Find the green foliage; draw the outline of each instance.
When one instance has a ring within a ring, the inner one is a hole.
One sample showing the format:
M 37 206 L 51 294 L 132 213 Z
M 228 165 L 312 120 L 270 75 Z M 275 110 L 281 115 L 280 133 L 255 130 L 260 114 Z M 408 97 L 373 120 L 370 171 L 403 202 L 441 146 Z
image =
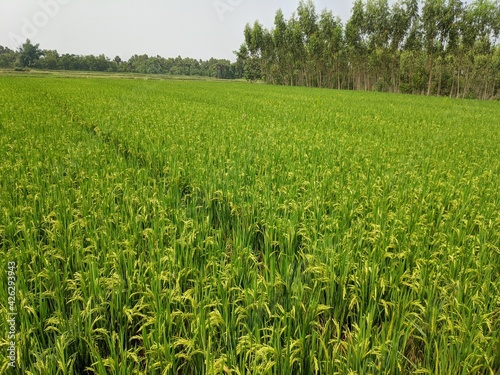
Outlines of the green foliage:
M 500 369 L 500 277 L 500 157 L 499 103 L 410 96 L 227 83 L 99 79 L 0 77 L 0 276 L 0 316 L 7 316 L 6 270 L 8 261 L 17 261 L 18 373 L 40 374 L 496 374 Z M 0 323 L 0 372 L 5 371 L 7 325 Z
M 122 61 L 118 55 L 112 60 L 102 54 L 97 56 L 93 55 L 83 55 L 65 54 L 61 55 L 55 50 L 40 50 L 39 45 L 34 45 L 28 40 L 18 52 L 12 51 L 0 45 L 0 68 L 13 68 L 17 65 L 38 69 L 49 70 L 73 70 L 97 72 L 127 72 L 145 74 L 156 74 L 212 77 L 222 79 L 235 79 L 244 77 L 242 67 L 225 59 L 218 59 L 212 58 L 206 61 L 180 57 L 174 58 L 165 58 L 158 56 L 134 55 L 127 61 Z M 258 66 L 257 74 L 261 69 Z
M 22 67 L 31 67 L 44 55 L 43 51 L 39 49 L 39 44 L 33 45 L 29 39 L 22 45 L 19 51 L 19 62 Z
M 460 0 L 400 0 L 389 6 L 388 0 L 355 0 L 353 6 L 351 16 L 343 27 L 327 9 L 318 16 L 313 1 L 300 1 L 296 13 L 287 22 L 281 10 L 276 12 L 274 28 L 268 31 L 258 22 L 253 25 L 247 24 L 244 30 L 245 42 L 243 48 L 248 50 L 251 57 L 260 60 L 260 64 L 247 65 L 256 76 L 255 67 L 259 66 L 261 75 L 268 83 L 301 86 L 416 93 L 463 98 L 473 97 L 483 99 L 498 97 L 500 70 L 492 60 L 500 48 L 498 42 L 500 35 L 500 2 L 489 0 L 477 0 L 464 5 Z M 482 62 L 475 59 L 478 55 L 484 58 Z

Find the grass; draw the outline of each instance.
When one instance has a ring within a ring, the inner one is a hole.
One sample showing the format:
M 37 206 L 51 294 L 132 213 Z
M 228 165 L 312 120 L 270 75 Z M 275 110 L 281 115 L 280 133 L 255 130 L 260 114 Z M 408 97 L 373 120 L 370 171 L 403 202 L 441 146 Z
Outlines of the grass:
M 0 252 L 0 268 L 7 270 L 7 261 L 17 261 L 18 371 L 28 374 L 494 374 L 500 371 L 500 149 L 499 103 L 219 82 L 64 78 L 52 76 L 41 79 L 26 77 L 0 77 Z M 0 321 L 0 373 L 7 371 L 7 319 Z M 7 272 L 1 272 L 0 305 L 2 317 L 7 313 Z
M 211 77 L 192 75 L 191 76 L 185 75 L 155 74 L 149 74 L 125 72 L 112 72 L 90 71 L 56 70 L 30 69 L 20 70 L 4 68 L 0 68 L 0 77 L 30 77 L 73 78 L 104 78 L 146 80 L 169 80 L 192 81 L 196 81 L 215 82 L 219 81 L 224 82 L 229 80 Z M 247 82 L 243 79 L 233 79 L 232 82 Z

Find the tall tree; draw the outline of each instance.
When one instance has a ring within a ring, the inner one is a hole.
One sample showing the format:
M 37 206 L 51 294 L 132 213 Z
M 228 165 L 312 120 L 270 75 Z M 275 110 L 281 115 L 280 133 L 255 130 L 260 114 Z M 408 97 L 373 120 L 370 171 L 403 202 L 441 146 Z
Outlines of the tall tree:
M 497 42 L 500 32 L 500 0 L 474 0 L 469 6 L 464 6 L 461 0 L 399 0 L 390 6 L 388 0 L 355 0 L 350 18 L 343 29 L 339 19 L 326 9 L 318 14 L 311 0 L 301 0 L 295 13 L 287 21 L 280 10 L 275 15 L 274 29 L 268 30 L 258 23 L 244 28 L 245 43 L 238 53 L 239 62 L 244 55 L 247 68 L 262 75 L 267 82 L 283 84 L 370 90 L 372 89 L 455 96 L 488 98 L 497 95 L 500 71 L 498 65 L 499 47 Z
M 368 0 L 366 4 L 365 15 L 365 22 L 367 35 L 369 63 L 367 71 L 368 75 L 368 87 L 375 87 L 380 91 L 386 84 L 386 71 L 388 56 L 388 48 L 390 32 L 390 24 L 388 0 Z
M 327 79 L 326 84 L 330 87 L 335 87 L 339 90 L 341 85 L 340 79 L 341 79 L 340 64 L 342 56 L 343 44 L 343 38 L 342 25 L 340 19 L 333 16 L 332 12 L 324 10 L 320 15 L 319 24 L 319 35 L 322 46 L 321 50 L 322 54 L 320 57 L 321 67 Z M 333 73 L 335 73 L 335 78 L 334 80 Z
M 355 0 L 352 10 L 352 14 L 351 17 L 346 24 L 345 35 L 347 46 L 347 52 L 353 76 L 353 81 L 352 85 L 353 89 L 362 89 L 362 68 L 366 50 L 365 39 L 365 14 L 363 0 Z
M 293 58 L 289 53 L 287 37 L 287 25 L 282 11 L 280 8 L 276 13 L 274 22 L 273 39 L 275 51 L 275 61 L 277 68 L 277 81 L 279 84 L 283 84 L 290 81 L 293 86 L 292 73 L 293 75 L 291 61 Z
M 21 47 L 19 51 L 19 62 L 22 67 L 32 67 L 35 63 L 37 61 L 44 55 L 43 51 L 39 48 L 39 44 L 33 45 L 28 38 L 25 43 Z
M 413 4 L 407 0 L 401 0 L 393 4 L 390 14 L 390 33 L 389 37 L 390 41 L 390 65 L 391 87 L 391 91 L 399 91 L 399 74 L 396 73 L 399 71 L 399 64 L 401 57 L 401 52 L 405 40 L 411 28 L 412 20 L 412 8 Z
M 315 6 L 312 0 L 304 1 L 302 0 L 299 4 L 297 12 L 298 14 L 298 21 L 302 31 L 305 51 L 304 74 L 306 86 L 312 86 L 314 81 L 320 86 L 321 84 L 321 74 L 318 74 L 318 70 L 320 50 L 320 45 L 318 33 L 318 26 L 317 22 L 318 18 L 315 8 Z
M 427 94 L 430 96 L 433 82 L 433 73 L 436 53 L 439 47 L 438 43 L 439 29 L 439 24 L 442 14 L 444 6 L 444 0 L 425 0 L 422 12 L 423 30 L 425 39 L 425 43 L 428 56 L 428 81 Z

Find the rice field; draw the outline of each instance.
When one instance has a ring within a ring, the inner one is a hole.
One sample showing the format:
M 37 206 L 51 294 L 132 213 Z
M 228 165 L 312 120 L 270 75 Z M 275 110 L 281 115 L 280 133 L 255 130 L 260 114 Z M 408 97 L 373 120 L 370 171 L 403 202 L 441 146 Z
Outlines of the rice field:
M 0 77 L 0 373 L 13 374 L 400 374 L 499 374 L 500 367 L 500 103 L 400 95 L 284 87 L 239 83 L 98 78 L 26 77 Z M 16 311 L 13 341 L 8 317 L 12 307 Z M 15 280 L 15 299 L 9 298 L 10 287 Z M 11 340 L 15 345 L 14 360 L 9 359 Z

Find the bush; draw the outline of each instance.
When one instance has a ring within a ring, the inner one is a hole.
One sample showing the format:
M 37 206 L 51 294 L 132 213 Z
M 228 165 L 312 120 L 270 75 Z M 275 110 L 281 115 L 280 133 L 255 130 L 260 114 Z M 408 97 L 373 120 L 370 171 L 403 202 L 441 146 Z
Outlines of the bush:
M 399 87 L 400 92 L 406 94 L 411 94 L 412 92 L 412 88 L 410 84 L 406 83 L 401 83 Z

